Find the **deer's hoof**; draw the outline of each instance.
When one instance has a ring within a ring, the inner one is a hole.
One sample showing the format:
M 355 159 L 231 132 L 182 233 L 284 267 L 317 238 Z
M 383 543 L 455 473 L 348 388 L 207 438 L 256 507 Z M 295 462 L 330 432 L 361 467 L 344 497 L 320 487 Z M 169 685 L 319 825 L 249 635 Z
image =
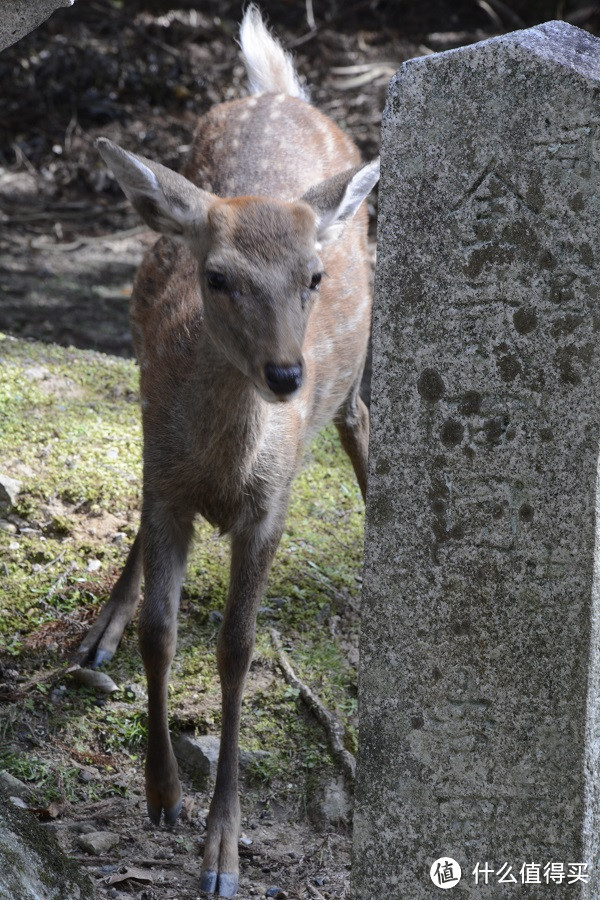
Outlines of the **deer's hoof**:
M 147 802 L 147 809 L 149 818 L 154 825 L 159 825 L 161 820 L 161 815 L 164 811 L 164 821 L 166 825 L 174 825 L 178 817 L 182 807 L 182 798 L 180 798 L 177 803 L 170 807 L 166 808 Z
M 102 650 L 98 650 L 91 664 L 91 669 L 96 669 L 113 659 L 113 651 Z
M 220 897 L 231 898 L 235 896 L 238 886 L 238 875 L 231 873 L 220 873 L 218 877 L 218 896 Z
M 206 893 L 214 893 L 217 882 L 217 872 L 213 870 L 208 870 L 201 873 L 200 882 L 200 889 Z
M 231 873 L 218 873 L 213 870 L 207 870 L 201 873 L 200 888 L 204 893 L 215 894 L 220 897 L 231 898 L 235 896 L 238 886 L 238 878 L 237 874 Z

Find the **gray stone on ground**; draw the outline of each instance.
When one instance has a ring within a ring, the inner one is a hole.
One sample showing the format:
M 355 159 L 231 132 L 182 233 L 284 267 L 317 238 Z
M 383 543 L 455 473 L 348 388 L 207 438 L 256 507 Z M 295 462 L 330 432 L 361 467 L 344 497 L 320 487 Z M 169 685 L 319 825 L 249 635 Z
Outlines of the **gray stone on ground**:
M 81 848 L 93 855 L 101 855 L 109 851 L 118 845 L 120 841 L 119 834 L 106 831 L 94 831 L 82 834 L 78 838 L 78 843 Z
M 66 856 L 60 848 L 54 835 L 41 826 L 30 812 L 13 807 L 0 789 L 0 897 L 12 900 L 58 900 L 91 900 L 96 895 L 93 882 L 77 863 Z
M 205 778 L 214 780 L 216 778 L 220 741 L 218 737 L 211 735 L 195 736 L 191 734 L 182 733 L 173 742 L 173 748 L 176 756 L 180 763 L 187 767 L 196 777 Z M 242 769 L 269 756 L 268 752 L 257 750 L 239 750 L 239 762 Z
M 523 864 L 539 865 L 541 883 L 523 886 L 527 898 L 600 898 L 600 594 L 595 561 L 600 398 L 600 40 L 564 23 L 555 22 L 475 45 L 405 63 L 391 82 L 384 116 L 373 347 L 373 384 L 361 646 L 359 751 L 354 829 L 353 896 L 358 900 L 437 897 L 429 869 L 440 856 L 454 858 L 463 868 L 460 897 L 506 897 L 519 892 Z M 543 866 L 588 863 L 589 881 L 545 883 Z M 476 865 L 511 866 L 518 884 L 477 883 L 472 873 Z
M 5 770 L 0 770 L 0 786 L 9 796 L 23 798 L 28 797 L 31 793 L 29 786 Z
M 21 486 L 18 481 L 5 474 L 0 473 L 0 515 L 6 515 L 11 511 L 16 503 L 19 491 Z
M 309 816 L 321 828 L 337 827 L 350 824 L 352 811 L 352 800 L 347 789 L 344 776 L 341 775 L 327 780 L 316 788 L 314 795 L 309 805 Z

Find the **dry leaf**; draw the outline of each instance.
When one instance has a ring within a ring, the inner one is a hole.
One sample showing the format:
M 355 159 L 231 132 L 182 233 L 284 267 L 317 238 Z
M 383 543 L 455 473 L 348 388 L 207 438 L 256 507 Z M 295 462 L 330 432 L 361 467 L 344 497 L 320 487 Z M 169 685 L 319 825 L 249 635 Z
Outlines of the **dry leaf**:
M 65 805 L 63 802 L 57 801 L 52 801 L 47 807 L 37 808 L 30 807 L 27 809 L 43 821 L 50 821 L 60 816 L 64 809 Z
M 124 872 L 116 873 L 109 876 L 105 879 L 105 884 L 111 885 L 125 881 L 129 879 L 150 883 L 154 882 L 154 876 L 147 870 L 135 867 L 127 867 Z

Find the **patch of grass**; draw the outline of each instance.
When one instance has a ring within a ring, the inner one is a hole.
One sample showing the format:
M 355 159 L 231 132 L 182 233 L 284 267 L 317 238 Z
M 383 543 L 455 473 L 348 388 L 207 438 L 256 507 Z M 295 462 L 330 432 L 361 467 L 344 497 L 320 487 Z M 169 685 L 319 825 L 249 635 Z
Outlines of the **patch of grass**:
M 0 421 L 0 470 L 23 483 L 17 506 L 10 516 L 17 533 L 0 530 L 0 655 L 21 679 L 34 682 L 64 663 L 69 650 L 78 644 L 117 577 L 137 528 L 140 485 L 141 434 L 137 397 L 137 375 L 134 363 L 97 354 L 25 342 L 6 337 L 0 340 Z M 247 773 L 249 781 L 305 806 L 307 793 L 321 772 L 335 771 L 323 733 L 279 673 L 268 631 L 273 624 L 285 637 L 290 659 L 298 674 L 344 722 L 349 750 L 356 746 L 356 680 L 345 650 L 356 641 L 362 546 L 363 505 L 350 465 L 332 428 L 328 428 L 314 442 L 294 486 L 286 528 L 273 566 L 258 622 L 255 660 L 249 674 L 242 716 L 241 747 L 268 752 L 255 760 Z M 58 701 L 52 681 L 6 708 L 9 712 L 0 721 L 12 753 L 6 766 L 20 778 L 29 773 L 46 800 L 55 791 L 79 801 L 125 790 L 113 777 L 113 771 L 140 768 L 146 739 L 145 684 L 134 628 L 129 628 L 108 671 L 119 686 L 133 684 L 137 698 L 131 701 L 121 694 L 102 700 L 68 681 Z M 180 607 L 178 649 L 172 668 L 170 707 L 172 728 L 218 733 L 221 714 L 215 647 L 228 581 L 229 547 L 206 523 L 198 522 Z M 57 740 L 46 753 L 32 745 L 11 722 L 10 710 L 16 710 Z M 102 785 L 82 785 L 74 775 L 60 776 L 87 762 L 103 766 Z

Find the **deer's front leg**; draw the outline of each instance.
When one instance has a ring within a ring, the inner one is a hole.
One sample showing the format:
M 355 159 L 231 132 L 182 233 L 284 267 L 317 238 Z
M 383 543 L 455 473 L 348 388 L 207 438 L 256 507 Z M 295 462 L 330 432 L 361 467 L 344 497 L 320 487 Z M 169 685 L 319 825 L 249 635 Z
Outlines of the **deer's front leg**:
M 142 519 L 145 596 L 139 618 L 139 643 L 146 673 L 148 690 L 148 744 L 146 762 L 146 791 L 148 814 L 154 824 L 159 824 L 163 811 L 166 824 L 174 824 L 181 807 L 181 793 L 176 760 L 172 749 L 168 725 L 167 695 L 170 666 L 175 651 L 177 634 L 177 614 L 188 546 L 192 531 L 192 516 L 178 514 L 163 503 L 145 499 Z
M 278 529 L 276 535 L 265 538 L 258 533 L 251 537 L 234 537 L 232 541 L 231 576 L 223 623 L 218 637 L 217 656 L 222 692 L 222 731 L 215 789 L 209 812 L 200 886 L 202 890 L 223 897 L 233 897 L 237 891 L 239 870 L 238 857 L 238 843 L 240 824 L 240 807 L 238 789 L 238 757 L 241 704 L 245 678 L 251 661 L 255 637 L 255 626 L 257 609 L 266 584 L 268 573 L 281 533 Z

